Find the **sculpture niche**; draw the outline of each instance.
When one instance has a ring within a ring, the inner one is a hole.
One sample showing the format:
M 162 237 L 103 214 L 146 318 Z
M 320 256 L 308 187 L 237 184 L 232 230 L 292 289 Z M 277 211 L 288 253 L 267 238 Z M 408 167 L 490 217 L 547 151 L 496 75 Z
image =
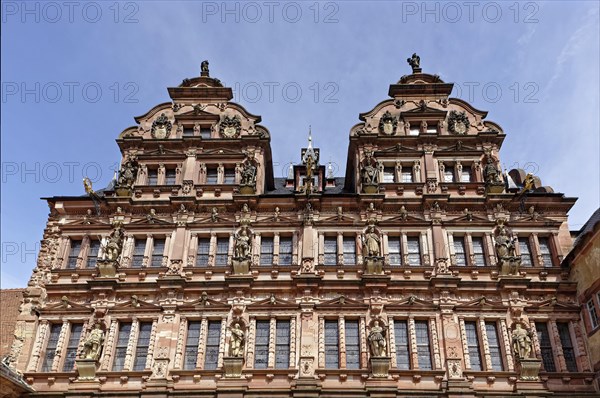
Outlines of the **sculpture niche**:
M 248 275 L 252 256 L 252 243 L 251 234 L 247 226 L 242 226 L 240 230 L 235 234 L 234 241 L 234 253 L 232 259 L 233 273 L 236 275 Z
M 112 278 L 116 277 L 116 273 L 119 266 L 119 260 L 123 247 L 124 233 L 122 227 L 122 222 L 117 221 L 113 223 L 113 228 L 103 249 L 104 254 L 102 259 L 98 260 L 97 265 L 100 275 L 100 277 Z
M 253 194 L 256 192 L 257 170 L 257 166 L 253 156 L 248 156 L 243 163 L 241 172 L 240 183 L 240 193 L 245 195 L 249 194 Z
M 387 347 L 386 332 L 384 327 L 380 326 L 380 320 L 374 320 L 367 338 L 369 345 L 371 355 L 371 359 L 370 359 L 373 377 L 387 377 L 389 372 L 390 359 L 387 355 Z
M 118 174 L 118 178 L 115 187 L 115 191 L 118 196 L 131 196 L 133 186 L 137 177 L 139 167 L 136 156 L 128 156 L 125 160 L 120 169 Z
M 514 238 L 508 229 L 500 222 L 496 229 L 495 238 L 495 246 L 498 259 L 498 263 L 500 267 L 500 275 L 510 275 L 519 276 L 519 269 L 521 262 L 521 257 L 516 255 L 516 238 Z
M 230 378 L 237 378 L 241 377 L 243 362 L 245 342 L 245 334 L 240 324 L 240 321 L 234 321 L 233 325 L 229 327 L 230 337 L 228 354 L 230 355 L 224 358 L 223 359 L 223 365 L 225 373 L 225 377 Z
M 532 356 L 533 348 L 532 332 L 523 327 L 521 323 L 516 323 L 516 324 L 512 332 L 512 347 L 515 357 L 520 369 L 520 375 L 519 379 L 523 381 L 539 381 L 539 373 L 542 361 Z
M 84 341 L 82 350 L 79 355 L 79 359 L 76 359 L 77 370 L 78 374 L 78 380 L 84 381 L 87 380 L 95 380 L 96 365 L 101 357 L 105 334 L 101 322 L 96 322 Z
M 374 226 L 370 225 L 367 229 L 361 236 L 363 254 L 365 266 L 365 270 L 367 274 L 383 274 L 383 270 L 384 258 L 380 255 L 381 239 Z
M 360 173 L 361 171 L 362 193 L 373 194 L 378 192 L 379 178 L 379 170 L 377 166 L 377 162 L 373 155 L 372 151 L 366 149 L 365 156 L 361 164 Z
M 484 179 L 486 186 L 486 193 L 502 193 L 504 190 L 504 184 L 500 177 L 501 172 L 496 166 L 496 161 L 491 155 L 487 155 L 486 164 L 483 170 Z

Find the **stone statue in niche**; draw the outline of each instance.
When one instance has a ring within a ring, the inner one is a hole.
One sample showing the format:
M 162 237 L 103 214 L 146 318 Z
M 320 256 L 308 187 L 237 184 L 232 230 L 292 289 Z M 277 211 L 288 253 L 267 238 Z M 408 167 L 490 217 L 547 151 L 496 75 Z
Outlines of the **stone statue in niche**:
M 387 344 L 385 336 L 385 330 L 380 326 L 379 321 L 375 320 L 371 329 L 369 333 L 368 338 L 371 354 L 372 357 L 385 357 L 387 353 L 386 346 L 387 348 Z
M 104 249 L 105 255 L 105 259 L 109 261 L 116 262 L 118 259 L 121 253 L 123 245 L 124 234 L 121 222 L 114 222 L 114 227 L 109 236 L 106 244 Z
M 101 327 L 101 323 L 96 323 L 86 338 L 83 345 L 83 349 L 81 355 L 80 355 L 82 359 L 88 359 L 96 361 L 100 358 L 103 344 L 104 340 L 104 333 Z
M 516 255 L 516 246 L 515 248 L 516 238 L 512 237 L 512 236 L 507 228 L 500 222 L 496 230 L 495 239 L 495 246 L 499 264 L 500 266 L 500 271 L 501 275 L 519 275 L 519 269 L 521 261 L 521 257 Z
M 115 186 L 115 190 L 119 196 L 129 196 L 134 184 L 137 177 L 139 167 L 136 156 L 131 155 L 126 158 L 119 171 L 118 176 L 117 182 Z
M 240 194 L 254 194 L 256 191 L 257 169 L 253 156 L 249 156 L 242 165 L 240 180 Z
M 500 177 L 500 171 L 495 164 L 495 160 L 492 155 L 488 155 L 486 160 L 486 164 L 483 169 L 483 174 L 486 185 L 486 189 L 488 193 L 502 193 L 504 189 L 504 184 Z
M 222 138 L 236 138 L 240 135 L 241 129 L 241 119 L 236 115 L 231 117 L 225 116 L 221 121 L 219 127 L 219 131 Z
M 172 124 L 169 120 L 165 113 L 161 113 L 161 115 L 156 119 L 154 121 L 151 128 L 151 134 L 153 138 L 158 139 L 163 139 L 167 138 L 170 134 L 172 128 Z
M 362 188 L 364 193 L 375 193 L 378 191 L 379 175 L 378 164 L 371 150 L 366 150 L 361 169 L 361 174 Z
M 367 257 L 380 256 L 380 239 L 378 235 L 375 230 L 375 226 L 369 226 L 366 232 L 361 237 L 363 245 L 363 255 Z
M 248 229 L 244 227 L 235 235 L 235 248 L 234 250 L 236 258 L 242 260 L 249 260 L 251 255 L 250 237 L 248 234 Z
M 395 135 L 397 126 L 397 117 L 393 117 L 389 111 L 386 111 L 380 120 L 379 125 L 379 133 L 387 135 Z
M 513 350 L 516 356 L 519 360 L 523 359 L 527 359 L 531 358 L 532 348 L 532 343 L 531 332 L 523 328 L 521 324 L 517 323 L 512 333 L 512 344 Z
M 230 329 L 231 337 L 229 347 L 229 355 L 232 357 L 241 357 L 243 356 L 245 340 L 245 332 L 241 329 L 240 324 L 236 322 Z

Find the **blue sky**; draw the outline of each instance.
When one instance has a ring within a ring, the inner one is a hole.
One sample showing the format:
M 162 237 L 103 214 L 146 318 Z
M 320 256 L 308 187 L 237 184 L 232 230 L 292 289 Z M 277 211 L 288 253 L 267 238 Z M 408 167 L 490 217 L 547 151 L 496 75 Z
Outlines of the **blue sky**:
M 24 286 L 29 279 L 49 209 L 40 197 L 83 194 L 82 177 L 88 175 L 99 189 L 108 183 L 121 156 L 114 138 L 154 105 L 170 100 L 165 87 L 178 85 L 183 78 L 198 76 L 201 60 L 209 59 L 211 74 L 235 90 L 235 99 L 252 113 L 262 115 L 263 123 L 271 132 L 276 176 L 284 176 L 285 165 L 299 160 L 299 149 L 306 144 L 308 125 L 312 125 L 315 145 L 321 148 L 322 161 L 333 161 L 337 176 L 344 173 L 349 130 L 358 120 L 358 116 L 386 98 L 389 85 L 411 71 L 405 60 L 415 51 L 420 55 L 424 72 L 439 74 L 444 81 L 456 83 L 454 95 L 488 112 L 488 119 L 499 123 L 507 134 L 500 158 L 506 168 L 522 167 L 540 176 L 544 184 L 579 200 L 570 213 L 570 228 L 577 231 L 599 205 L 599 90 L 599 3 L 595 1 L 475 2 L 368 1 L 295 2 L 147 1 L 133 2 L 2 2 L 1 50 L 2 111 L 1 286 L 5 288 Z

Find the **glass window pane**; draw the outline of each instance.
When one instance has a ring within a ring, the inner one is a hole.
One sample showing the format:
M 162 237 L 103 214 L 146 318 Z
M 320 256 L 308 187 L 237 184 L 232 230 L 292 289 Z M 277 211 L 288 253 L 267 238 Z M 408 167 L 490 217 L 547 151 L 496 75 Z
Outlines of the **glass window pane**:
M 520 252 L 521 254 L 521 265 L 528 266 L 532 266 L 532 260 L 530 247 L 529 240 L 528 238 L 518 238 Z
M 176 170 L 174 169 L 166 169 L 165 172 L 165 185 L 175 185 L 176 183 Z
M 416 338 L 419 369 L 432 370 L 431 354 L 429 334 L 427 321 L 415 321 L 415 330 Z
M 235 170 L 232 168 L 227 168 L 225 169 L 224 178 L 224 184 L 234 184 L 235 182 Z
M 133 252 L 131 267 L 136 268 L 142 267 L 144 257 L 146 240 L 144 239 L 140 239 L 136 238 L 134 241 L 134 254 Z
M 200 130 L 200 135 L 202 139 L 210 139 L 211 137 L 211 128 L 209 127 L 201 127 Z
M 325 364 L 326 368 L 333 369 L 339 368 L 339 347 L 338 326 L 338 322 L 334 320 L 325 320 L 325 337 Z
M 70 245 L 70 250 L 67 262 L 67 267 L 68 269 L 72 269 L 76 268 L 77 264 L 77 260 L 81 250 L 82 242 L 81 240 L 71 240 Z
M 217 245 L 215 259 L 215 265 L 219 266 L 223 266 L 227 265 L 228 261 L 229 238 L 224 238 L 219 237 L 217 240 Z
M 198 246 L 196 258 L 196 266 L 207 266 L 209 261 L 210 242 L 210 238 L 198 238 Z
M 207 170 L 206 183 L 209 184 L 217 184 L 217 175 L 218 177 L 217 169 L 215 168 L 210 168 L 208 169 Z
M 471 181 L 471 168 L 466 166 L 464 166 L 460 177 L 460 181 L 466 183 L 472 182 Z
M 496 325 L 494 322 L 486 322 L 485 324 L 487 337 L 490 353 L 492 366 L 492 370 L 499 371 L 503 371 L 503 366 L 500 345 Z
M 83 326 L 82 324 L 72 324 L 66 351 L 65 354 L 65 359 L 63 367 L 63 372 L 69 372 L 73 370 L 77 353 L 78 347 L 82 332 Z
M 561 322 L 556 324 L 557 325 L 561 343 L 565 361 L 567 368 L 568 372 L 578 372 L 574 349 L 571 338 L 569 328 L 569 324 L 566 322 Z
M 162 266 L 163 259 L 163 255 L 165 248 L 165 239 L 162 239 L 154 238 L 153 243 L 153 249 L 151 261 L 151 266 L 154 267 L 158 267 Z
M 465 329 L 467 342 L 470 361 L 472 370 L 481 371 L 482 369 L 481 356 L 478 337 L 477 330 L 477 326 L 476 322 L 465 322 Z
M 183 136 L 186 137 L 194 136 L 194 131 L 193 127 L 184 127 L 183 132 Z
M 324 242 L 324 265 L 337 265 L 337 237 L 325 237 Z
M 356 264 L 356 243 L 354 237 L 343 237 L 343 260 L 345 265 L 352 265 Z
M 386 183 L 391 183 L 395 182 L 394 173 L 395 175 L 395 168 L 393 167 L 384 167 L 383 182 Z
M 345 323 L 346 347 L 346 365 L 347 369 L 360 369 L 360 351 L 359 328 L 359 324 L 358 320 L 346 320 Z
M 272 265 L 273 263 L 274 243 L 274 239 L 271 237 L 261 237 L 261 248 L 260 261 L 260 265 Z
M 184 355 L 184 370 L 190 370 L 195 369 L 197 365 L 197 361 L 199 340 L 201 325 L 201 321 L 189 321 Z
M 402 167 L 402 173 L 401 171 L 402 177 L 402 182 L 405 183 L 412 183 L 413 181 L 413 177 L 412 168 L 408 167 Z
M 592 299 L 587 302 L 586 306 L 590 322 L 590 325 L 592 330 L 598 327 L 600 323 L 599 322 L 598 314 L 596 308 Z
M 277 320 L 276 327 L 276 337 L 275 360 L 275 368 L 282 368 L 286 369 L 289 368 L 290 344 L 290 321 L 286 320 Z
M 395 340 L 396 350 L 396 355 L 397 365 L 398 369 L 410 369 L 410 353 L 409 349 L 408 328 L 407 321 L 403 320 L 395 320 L 394 323 Z
M 543 266 L 548 267 L 554 266 L 553 265 L 552 256 L 551 254 L 549 242 L 548 238 L 542 237 L 538 238 L 539 243 L 540 253 L 542 258 Z
M 157 185 L 158 181 L 158 170 L 156 169 L 148 169 L 148 172 L 147 185 Z
M 410 266 L 417 266 L 421 265 L 421 253 L 420 246 L 419 237 L 407 237 L 408 260 Z
M 152 322 L 143 322 L 139 324 L 138 341 L 137 341 L 135 357 L 133 368 L 134 371 L 140 371 L 145 369 L 150 340 L 150 336 L 152 328 Z
M 454 169 L 453 167 L 445 167 L 444 174 L 444 182 L 448 183 L 452 183 L 455 182 Z
M 100 241 L 98 240 L 91 240 L 89 245 L 87 257 L 86 267 L 89 268 L 93 268 L 96 266 L 100 245 Z
M 115 350 L 115 354 L 113 364 L 113 371 L 121 371 L 123 370 L 127 347 L 131 330 L 131 323 L 121 323 L 120 326 L 117 338 L 117 342 Z
M 466 266 L 467 262 L 466 259 L 465 244 L 464 237 L 456 236 L 454 236 L 454 249 L 455 253 L 456 265 L 461 266 Z
M 483 266 L 487 265 L 484 250 L 483 237 L 472 237 L 473 253 L 473 258 L 474 264 L 472 265 L 479 266 Z
M 388 244 L 389 259 L 390 265 L 395 265 L 397 266 L 401 265 L 401 244 L 400 237 L 389 237 Z
M 547 323 L 535 322 L 536 330 L 542 356 L 543 367 L 546 372 L 555 372 L 556 368 L 554 360 L 554 355 L 549 333 Z
M 221 321 L 209 321 L 208 326 L 208 331 L 206 347 L 204 369 L 213 370 L 217 368 L 218 358 L 219 352 L 219 348 L 221 329 Z
M 61 324 L 52 324 L 50 327 L 50 333 L 47 344 L 41 371 L 44 372 L 50 372 L 52 368 L 52 364 L 54 360 L 56 352 L 57 345 L 61 330 L 62 326 Z
M 269 338 L 270 332 L 270 320 L 257 320 L 256 323 L 255 350 L 255 359 L 254 368 L 259 369 L 266 369 L 268 365 Z
M 279 250 L 279 265 L 292 265 L 293 249 L 293 242 L 291 236 L 290 238 L 284 237 L 280 237 Z

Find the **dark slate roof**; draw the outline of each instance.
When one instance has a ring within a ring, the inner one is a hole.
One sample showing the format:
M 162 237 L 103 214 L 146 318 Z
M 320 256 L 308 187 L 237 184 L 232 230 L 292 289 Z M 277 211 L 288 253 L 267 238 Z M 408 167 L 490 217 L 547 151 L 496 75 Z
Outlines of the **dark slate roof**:
M 568 265 L 576 255 L 580 248 L 584 246 L 597 228 L 596 228 L 600 223 L 600 208 L 598 208 L 583 226 L 580 230 L 574 242 L 572 250 L 568 254 L 563 261 L 562 265 Z
M 266 192 L 265 195 L 291 195 L 294 193 L 292 189 L 285 187 L 286 182 L 286 178 L 275 178 L 274 183 L 275 189 Z M 335 177 L 335 187 L 326 188 L 325 194 L 339 194 L 344 193 L 344 185 L 345 177 Z

